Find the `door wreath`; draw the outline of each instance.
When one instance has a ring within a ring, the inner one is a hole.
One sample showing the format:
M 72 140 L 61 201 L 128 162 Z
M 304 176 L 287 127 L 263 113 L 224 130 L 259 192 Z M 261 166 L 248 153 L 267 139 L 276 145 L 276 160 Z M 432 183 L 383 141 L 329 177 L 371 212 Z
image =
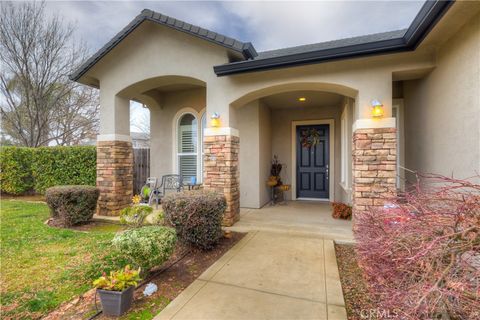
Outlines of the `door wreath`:
M 308 129 L 302 130 L 300 140 L 301 138 L 301 141 L 302 147 L 306 148 L 310 148 L 315 146 L 319 144 L 320 142 L 320 134 L 318 130 L 314 128 L 310 128 Z

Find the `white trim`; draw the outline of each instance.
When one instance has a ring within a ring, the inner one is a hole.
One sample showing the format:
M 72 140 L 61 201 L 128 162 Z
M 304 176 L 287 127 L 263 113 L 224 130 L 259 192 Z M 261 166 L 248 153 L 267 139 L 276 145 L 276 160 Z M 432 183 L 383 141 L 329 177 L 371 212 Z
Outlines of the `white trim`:
M 296 121 L 292 121 L 292 152 L 292 173 L 291 177 L 292 183 L 292 192 L 291 194 L 292 200 L 301 200 L 307 198 L 296 198 L 296 168 L 297 164 L 296 159 L 296 127 L 302 125 L 320 125 L 325 124 L 329 125 L 329 133 L 330 137 L 329 146 L 329 152 L 330 156 L 329 163 L 329 196 L 328 201 L 333 202 L 335 198 L 335 164 L 334 162 L 335 142 L 334 138 L 335 134 L 334 119 L 325 119 L 321 120 L 314 120 Z M 321 199 L 315 199 L 318 200 L 323 200 Z
M 201 119 L 202 115 L 206 112 L 205 108 L 200 111 L 190 107 L 186 107 L 181 109 L 177 112 L 173 118 L 172 123 L 172 141 L 173 145 L 172 150 L 172 173 L 179 174 L 179 168 L 178 155 L 197 155 L 197 181 L 202 183 L 203 179 L 203 167 L 200 162 L 204 159 L 201 155 L 201 148 L 203 144 L 201 137 Z M 186 114 L 192 114 L 197 121 L 197 148 L 196 152 L 192 153 L 178 153 L 178 126 L 180 119 Z
M 229 136 L 234 136 L 239 137 L 239 130 L 231 127 L 217 127 L 219 128 L 207 127 L 205 131 L 205 136 L 224 136 L 222 135 Z
M 400 168 L 405 167 L 405 140 L 404 117 L 404 99 L 393 99 L 392 108 L 392 114 L 394 109 L 396 109 L 396 113 L 397 135 L 397 186 L 401 191 L 405 190 L 405 170 Z
M 119 141 L 132 142 L 132 139 L 130 135 L 116 134 L 99 134 L 101 135 L 97 135 L 97 141 Z
M 380 128 L 395 128 L 396 126 L 396 122 L 395 118 L 391 117 L 393 118 L 370 119 L 359 119 L 355 121 L 352 128 L 353 128 L 353 132 L 354 132 L 359 129 Z
M 350 173 L 348 169 L 349 165 L 347 156 L 349 152 L 348 147 L 352 140 L 348 133 L 349 131 L 349 124 L 350 120 L 349 113 L 349 105 L 347 102 L 344 107 L 343 111 L 341 115 L 340 122 L 341 127 L 340 130 L 340 140 L 341 148 L 340 153 L 341 159 L 340 176 L 341 176 L 340 180 L 340 184 L 343 189 L 348 192 L 349 186 L 350 177 Z

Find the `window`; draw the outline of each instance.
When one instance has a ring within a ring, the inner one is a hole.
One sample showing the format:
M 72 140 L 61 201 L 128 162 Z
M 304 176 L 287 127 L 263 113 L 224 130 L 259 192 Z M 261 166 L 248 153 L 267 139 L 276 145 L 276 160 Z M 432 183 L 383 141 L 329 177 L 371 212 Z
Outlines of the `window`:
M 189 183 L 194 176 L 197 182 L 202 182 L 203 178 L 203 157 L 204 153 L 203 146 L 204 129 L 206 128 L 206 117 L 204 112 L 201 118 L 200 126 L 199 127 L 197 117 L 192 113 L 185 113 L 178 118 L 177 127 L 177 139 L 176 143 L 177 157 L 177 172 L 182 175 L 184 181 Z
M 197 163 L 198 135 L 197 120 L 194 115 L 187 113 L 182 116 L 179 120 L 178 127 L 178 140 L 177 144 L 178 148 L 177 150 L 178 154 L 178 172 L 182 175 L 184 180 L 189 180 L 193 177 L 197 178 Z

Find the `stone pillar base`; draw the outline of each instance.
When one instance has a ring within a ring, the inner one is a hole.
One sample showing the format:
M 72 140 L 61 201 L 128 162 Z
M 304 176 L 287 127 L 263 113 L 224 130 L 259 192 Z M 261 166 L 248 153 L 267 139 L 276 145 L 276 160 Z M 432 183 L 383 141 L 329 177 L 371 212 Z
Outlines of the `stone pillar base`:
M 224 216 L 223 225 L 230 226 L 240 219 L 239 186 L 238 159 L 239 149 L 239 137 L 231 135 L 214 135 L 204 137 L 204 189 L 216 191 L 225 195 L 227 202 L 227 208 Z
M 97 187 L 100 191 L 100 194 L 97 205 L 97 214 L 109 216 L 119 215 L 120 210 L 128 206 L 131 202 L 133 191 L 133 151 L 131 142 L 123 141 L 97 141 Z
M 385 198 L 393 196 L 396 191 L 396 162 L 397 158 L 396 145 L 396 128 L 368 128 L 366 129 L 357 129 L 353 135 L 353 186 L 352 190 L 353 194 L 353 209 L 354 213 L 364 211 L 374 207 L 382 207 L 385 202 Z

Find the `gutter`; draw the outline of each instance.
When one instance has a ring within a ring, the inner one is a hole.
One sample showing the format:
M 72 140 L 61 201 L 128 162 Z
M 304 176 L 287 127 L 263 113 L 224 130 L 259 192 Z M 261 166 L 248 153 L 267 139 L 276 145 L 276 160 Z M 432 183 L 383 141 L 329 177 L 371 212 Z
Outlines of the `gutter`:
M 383 54 L 411 51 L 415 50 L 436 24 L 448 10 L 454 2 L 454 0 L 443 1 L 437 0 L 425 2 L 403 37 L 392 39 L 342 47 L 313 51 L 256 60 L 250 60 L 214 66 L 214 71 L 217 76 L 223 76 L 251 72 L 255 72 L 287 67 L 291 67 L 337 60 Z

